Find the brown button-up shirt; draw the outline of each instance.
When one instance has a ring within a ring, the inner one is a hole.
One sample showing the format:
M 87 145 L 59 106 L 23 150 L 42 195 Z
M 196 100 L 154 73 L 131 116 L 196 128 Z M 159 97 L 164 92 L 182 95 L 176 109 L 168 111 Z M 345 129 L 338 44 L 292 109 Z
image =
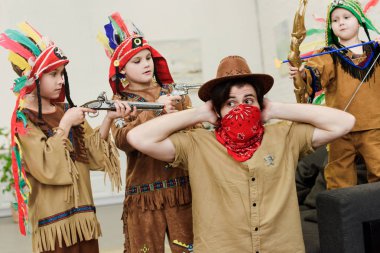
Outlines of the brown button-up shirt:
M 265 126 L 265 133 L 261 146 L 250 159 L 242 163 L 238 162 L 228 155 L 225 147 L 216 140 L 214 133 L 203 129 L 199 129 L 173 134 L 170 138 L 176 148 L 176 156 L 173 165 L 183 167 L 189 170 L 193 201 L 194 251 L 198 253 L 221 252 L 226 253 L 230 252 L 291 253 L 305 252 L 302 235 L 295 184 L 294 172 L 300 154 L 306 153 L 312 150 L 311 143 L 314 128 L 309 125 L 285 122 Z

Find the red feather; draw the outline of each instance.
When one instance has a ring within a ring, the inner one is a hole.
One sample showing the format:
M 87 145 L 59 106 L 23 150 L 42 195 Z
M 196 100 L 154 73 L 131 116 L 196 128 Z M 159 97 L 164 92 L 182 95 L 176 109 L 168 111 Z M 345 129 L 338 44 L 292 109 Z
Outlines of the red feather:
M 377 5 L 379 1 L 380 0 L 370 0 L 365 6 L 363 10 L 364 13 L 367 13 L 368 10 L 373 7 Z
M 111 16 L 114 21 L 118 24 L 121 29 L 126 35 L 128 37 L 132 36 L 130 35 L 132 34 L 129 34 L 128 30 L 119 12 L 116 12 L 111 15 Z
M 34 55 L 29 51 L 18 43 L 10 39 L 7 35 L 3 33 L 1 34 L 0 35 L 0 46 L 4 47 L 4 48 L 14 52 L 18 54 L 27 60 L 32 57 L 34 57 Z

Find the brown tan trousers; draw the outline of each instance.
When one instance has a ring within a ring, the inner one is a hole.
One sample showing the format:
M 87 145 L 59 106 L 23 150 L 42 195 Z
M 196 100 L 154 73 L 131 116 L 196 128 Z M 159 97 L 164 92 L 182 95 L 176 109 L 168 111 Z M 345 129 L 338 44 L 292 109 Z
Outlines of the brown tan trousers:
M 380 181 L 380 130 L 375 129 L 371 130 L 352 132 L 334 141 L 329 144 L 329 161 L 325 169 L 325 176 L 327 185 L 327 189 L 333 189 L 353 186 L 357 184 L 357 175 L 356 166 L 354 161 L 356 154 L 362 154 L 367 170 L 367 176 L 368 182 L 373 182 Z
M 186 244 L 193 244 L 192 217 L 192 213 L 191 204 L 175 207 L 167 207 L 163 209 L 142 211 L 135 211 L 124 217 L 124 230 L 125 238 L 124 253 L 138 253 L 142 252 L 149 253 L 164 253 L 165 249 L 165 235 L 167 232 L 170 247 L 172 253 L 178 253 L 187 252 L 187 249 L 177 245 L 173 244 L 174 239 Z

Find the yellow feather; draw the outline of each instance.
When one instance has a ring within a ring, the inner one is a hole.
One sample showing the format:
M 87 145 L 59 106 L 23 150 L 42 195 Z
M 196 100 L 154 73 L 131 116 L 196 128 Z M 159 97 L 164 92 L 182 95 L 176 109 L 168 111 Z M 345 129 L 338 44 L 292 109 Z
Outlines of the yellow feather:
M 98 41 L 102 44 L 105 49 L 109 54 L 111 56 L 114 50 L 109 46 L 108 38 L 102 33 L 100 31 L 97 36 Z
M 11 51 L 8 57 L 9 62 L 10 61 L 20 69 L 24 71 L 24 70 L 28 70 L 32 68 L 31 67 L 25 59 L 19 55 Z
M 39 46 L 42 51 L 46 49 L 46 45 L 44 44 L 40 35 L 34 31 L 34 30 L 27 22 L 23 22 L 19 24 L 18 23 L 18 27 L 23 31 L 25 35 L 33 39 L 34 42 Z

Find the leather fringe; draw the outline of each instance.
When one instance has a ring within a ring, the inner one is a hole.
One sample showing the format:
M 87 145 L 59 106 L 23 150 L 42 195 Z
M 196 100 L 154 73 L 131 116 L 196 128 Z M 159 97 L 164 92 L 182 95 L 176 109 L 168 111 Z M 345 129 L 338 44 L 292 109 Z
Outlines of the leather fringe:
M 357 80 L 362 81 L 366 75 L 369 69 L 373 63 L 376 57 L 380 52 L 380 50 L 378 46 L 373 49 L 371 45 L 368 44 L 363 46 L 363 51 L 368 55 L 367 59 L 358 66 L 353 63 L 352 60 L 347 57 L 345 53 L 331 53 L 335 67 L 338 61 L 339 62 L 343 70 L 351 76 Z M 369 80 L 372 77 L 376 67 L 380 66 L 380 61 L 375 62 L 375 67 L 370 70 L 365 80 L 365 82 Z M 326 50 L 331 49 L 336 49 L 334 48 L 326 48 Z M 364 69 L 363 66 L 367 66 Z
M 76 215 L 63 220 L 43 227 L 39 227 L 32 233 L 34 234 L 32 244 L 33 248 L 33 252 L 54 251 L 56 243 L 57 241 L 60 248 L 64 245 L 68 247 L 77 243 L 81 241 L 94 239 L 98 239 L 101 235 L 101 231 L 99 223 L 96 218 L 95 213 L 81 213 L 83 214 Z
M 191 193 L 190 184 L 185 184 L 187 185 L 172 188 L 168 188 L 163 190 L 158 190 L 150 192 L 142 193 L 134 195 L 127 195 L 124 202 L 124 208 L 128 210 L 128 212 L 139 211 L 153 210 L 162 209 L 166 207 L 164 206 L 172 207 L 184 205 L 191 203 Z
M 104 168 L 105 172 L 104 181 L 108 175 L 111 182 L 111 187 L 112 191 L 117 191 L 118 193 L 121 189 L 122 184 L 121 177 L 121 173 L 119 155 L 117 148 L 109 135 L 107 141 L 100 138 L 99 128 L 96 128 L 93 135 L 89 139 L 89 145 L 95 146 L 99 149 L 102 149 L 104 154 L 107 156 L 104 160 Z

